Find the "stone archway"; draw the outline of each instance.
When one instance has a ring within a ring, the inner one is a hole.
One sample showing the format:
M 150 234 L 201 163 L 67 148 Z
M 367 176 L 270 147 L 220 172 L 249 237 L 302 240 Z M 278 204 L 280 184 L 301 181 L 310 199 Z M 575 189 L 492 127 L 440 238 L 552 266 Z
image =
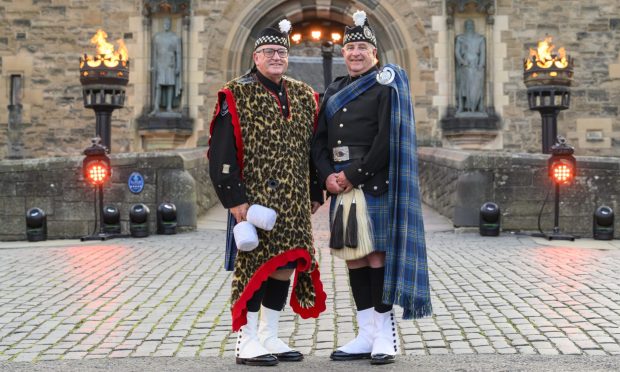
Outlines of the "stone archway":
M 253 0 L 249 1 L 231 0 L 205 25 L 204 46 L 206 61 L 206 74 L 202 82 L 208 93 L 206 105 L 202 107 L 207 118 L 214 107 L 217 90 L 224 82 L 242 74 L 251 66 L 251 55 L 255 35 L 264 27 L 276 25 L 279 20 L 287 18 L 294 24 L 317 18 L 345 24 L 352 24 L 351 16 L 357 9 L 366 11 L 370 22 L 377 34 L 379 45 L 378 51 L 381 63 L 396 63 L 408 71 L 416 113 L 416 128 L 418 143 L 433 145 L 439 143 L 441 136 L 437 126 L 439 113 L 434 105 L 433 98 L 437 93 L 439 83 L 434 80 L 437 63 L 435 46 L 437 35 L 432 29 L 431 24 L 437 14 L 442 14 L 443 3 L 420 0 L 413 1 L 409 0 L 380 1 L 374 0 Z
M 320 18 L 345 24 L 351 24 L 351 16 L 356 9 L 365 10 L 369 17 L 369 21 L 377 34 L 379 39 L 378 52 L 381 60 L 398 64 L 408 71 L 412 71 L 412 63 L 415 58 L 415 48 L 410 36 L 403 32 L 404 27 L 398 27 L 398 15 L 386 5 L 380 5 L 373 1 L 335 0 L 330 2 L 318 0 L 306 1 L 294 0 L 290 1 L 276 0 L 255 0 L 245 7 L 245 11 L 240 13 L 233 29 L 236 30 L 227 41 L 225 48 L 228 52 L 222 60 L 226 72 L 225 76 L 227 80 L 237 76 L 250 67 L 249 58 L 253 49 L 254 37 L 260 30 L 266 27 L 275 25 L 280 19 L 287 18 L 294 24 L 313 18 Z

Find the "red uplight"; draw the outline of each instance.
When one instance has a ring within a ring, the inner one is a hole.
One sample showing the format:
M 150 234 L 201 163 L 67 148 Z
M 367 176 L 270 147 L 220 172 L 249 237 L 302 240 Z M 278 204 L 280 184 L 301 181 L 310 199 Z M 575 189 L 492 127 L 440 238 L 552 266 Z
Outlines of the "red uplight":
M 558 159 L 551 163 L 550 169 L 550 173 L 551 177 L 555 183 L 562 184 L 567 184 L 572 182 L 575 176 L 575 168 L 573 163 L 564 159 Z
M 88 182 L 94 186 L 103 185 L 110 177 L 110 167 L 108 163 L 104 161 L 99 160 L 95 160 L 88 163 L 85 168 L 85 176 Z

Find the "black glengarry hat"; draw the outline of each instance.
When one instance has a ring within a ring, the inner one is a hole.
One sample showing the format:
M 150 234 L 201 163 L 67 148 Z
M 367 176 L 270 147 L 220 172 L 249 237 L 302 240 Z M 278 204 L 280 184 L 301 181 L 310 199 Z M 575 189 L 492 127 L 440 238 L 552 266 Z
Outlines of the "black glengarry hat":
M 255 50 L 259 47 L 263 45 L 280 45 L 288 49 L 290 48 L 289 34 L 292 27 L 291 22 L 286 19 L 282 19 L 278 24 L 279 30 L 275 28 L 271 27 L 266 28 L 261 31 L 257 38 L 255 42 Z
M 354 25 L 353 27 L 345 26 L 345 29 L 343 41 L 343 45 L 344 45 L 350 42 L 356 42 L 363 41 L 371 43 L 375 47 L 377 46 L 376 37 L 374 32 L 370 26 L 367 19 L 365 11 L 357 10 L 353 15 Z

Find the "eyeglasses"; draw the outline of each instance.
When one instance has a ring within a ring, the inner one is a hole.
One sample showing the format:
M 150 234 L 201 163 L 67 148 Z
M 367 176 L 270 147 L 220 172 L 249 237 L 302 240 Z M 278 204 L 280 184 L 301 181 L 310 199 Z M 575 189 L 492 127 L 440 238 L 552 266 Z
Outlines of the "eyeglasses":
M 266 58 L 273 58 L 276 52 L 280 58 L 286 58 L 288 55 L 288 50 L 286 49 L 276 49 L 278 50 L 271 48 L 266 48 L 256 51 L 256 53 L 258 53 L 262 52 Z

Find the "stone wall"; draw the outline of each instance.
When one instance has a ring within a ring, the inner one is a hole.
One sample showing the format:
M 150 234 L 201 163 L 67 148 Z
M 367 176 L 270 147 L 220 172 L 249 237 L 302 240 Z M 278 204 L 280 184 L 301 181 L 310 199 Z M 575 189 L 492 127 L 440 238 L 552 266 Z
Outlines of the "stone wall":
M 620 9 L 616 0 L 604 0 L 584 1 L 576 0 L 539 2 L 527 1 L 497 0 L 497 14 L 508 15 L 508 29 L 502 32 L 502 42 L 506 43 L 507 53 L 503 64 L 511 80 L 502 87 L 509 100 L 504 109 L 504 150 L 519 152 L 523 151 L 540 152 L 541 122 L 539 114 L 528 110 L 525 88 L 522 81 L 522 64 L 528 48 L 535 48 L 536 42 L 548 35 L 552 36 L 557 49 L 563 45 L 575 61 L 574 78 L 570 109 L 559 115 L 558 133 L 567 137 L 569 143 L 575 146 L 578 154 L 591 155 L 617 156 L 620 143 L 620 116 L 617 108 L 620 97 Z M 601 140 L 587 140 L 587 131 L 602 133 Z
M 29 208 L 38 207 L 47 213 L 48 239 L 76 238 L 92 233 L 94 229 L 94 188 L 85 182 L 82 175 L 83 155 L 63 158 L 18 160 L 0 160 L 0 240 L 25 240 L 25 213 Z M 177 218 L 179 229 L 196 229 L 196 218 L 217 202 L 208 174 L 207 161 L 204 147 L 192 150 L 155 153 L 137 153 L 114 154 L 110 156 L 113 171 L 111 183 L 104 186 L 104 205 L 113 204 L 120 210 L 123 232 L 128 232 L 128 216 L 130 206 L 136 203 L 145 203 L 150 209 L 150 232 L 156 233 L 156 207 L 163 202 L 173 202 L 177 208 Z M 140 172 L 146 181 L 141 194 L 132 194 L 127 187 L 128 176 L 133 172 Z
M 8 138 L 22 142 L 16 148 L 27 158 L 75 155 L 87 144 L 83 140 L 94 135 L 94 114 L 82 106 L 78 67 L 79 55 L 95 52 L 89 40 L 99 27 L 109 32 L 109 40 L 124 38 L 128 46 L 131 64 L 126 108 L 114 111 L 112 123 L 113 153 L 143 151 L 135 120 L 143 113 L 149 92 L 148 79 L 149 25 L 143 14 L 143 0 L 93 2 L 57 0 L 4 0 L 0 5 L 0 108 L 8 107 L 11 75 L 22 75 L 23 83 L 19 123 L 13 123 L 10 130 L 20 130 L 19 135 L 9 135 L 9 113 L 0 110 L 0 158 L 9 157 Z M 383 1 L 349 0 L 326 2 L 319 0 L 298 1 L 272 0 L 232 0 L 226 1 L 196 0 L 191 2 L 192 11 L 189 17 L 187 55 L 187 96 L 190 115 L 195 121 L 195 133 L 184 146 L 192 148 L 200 136 L 203 144 L 218 88 L 228 79 L 243 72 L 249 64 L 250 51 L 246 45 L 254 29 L 287 14 L 295 22 L 315 15 L 312 8 L 323 9 L 318 14 L 338 21 L 349 22 L 353 9 L 366 9 L 377 29 L 386 30 L 378 39 L 392 48 L 385 52 L 384 61 L 400 63 L 409 72 L 416 110 L 418 139 L 422 145 L 438 145 L 443 141 L 439 122 L 449 101 L 446 70 L 453 55 L 447 48 L 445 0 L 405 0 Z M 503 152 L 540 152 L 540 116 L 527 108 L 526 91 L 522 81 L 522 60 L 545 34 L 554 35 L 554 45 L 564 46 L 575 61 L 575 78 L 571 109 L 560 114 L 559 133 L 565 135 L 581 155 L 617 156 L 620 145 L 620 116 L 617 105 L 620 100 L 620 9 L 616 0 L 517 1 L 495 0 L 491 61 L 495 80 L 491 82 L 496 109 L 502 118 L 501 141 Z M 175 23 L 176 31 L 181 32 L 180 24 Z
M 547 155 L 541 155 L 518 153 L 510 154 L 452 150 L 436 148 L 419 148 L 420 183 L 423 200 L 442 214 L 451 219 L 455 226 L 478 226 L 479 210 L 483 203 L 489 201 L 497 203 L 502 211 L 502 229 L 516 231 L 537 231 L 538 218 L 543 202 L 547 199 L 541 218 L 542 229 L 549 233 L 553 226 L 553 203 L 554 195 L 553 186 L 547 175 Z M 560 228 L 563 232 L 580 234 L 584 236 L 592 236 L 592 215 L 596 208 L 602 205 L 610 206 L 617 214 L 620 207 L 620 159 L 616 158 L 577 156 L 577 175 L 575 184 L 560 187 Z M 616 236 L 620 235 L 620 217 L 615 220 Z

